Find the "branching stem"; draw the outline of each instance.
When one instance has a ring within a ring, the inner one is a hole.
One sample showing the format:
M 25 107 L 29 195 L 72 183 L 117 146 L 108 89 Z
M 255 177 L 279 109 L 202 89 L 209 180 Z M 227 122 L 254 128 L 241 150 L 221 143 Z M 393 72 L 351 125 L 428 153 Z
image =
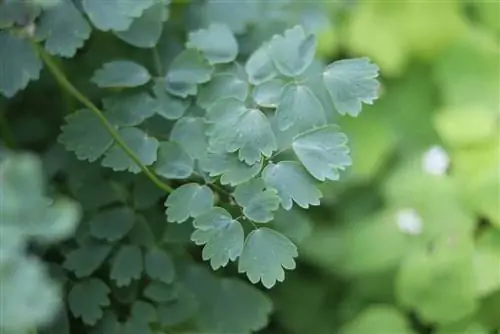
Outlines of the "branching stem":
M 35 43 L 35 46 L 40 56 L 61 87 L 86 107 L 91 110 L 100 121 L 117 143 L 132 161 L 137 164 L 144 174 L 158 187 L 168 193 L 172 193 L 174 189 L 167 184 L 161 181 L 148 167 L 143 164 L 137 156 L 127 145 L 123 140 L 114 126 L 109 122 L 100 109 L 96 106 L 71 83 L 57 65 L 50 55 L 47 54 L 39 45 Z

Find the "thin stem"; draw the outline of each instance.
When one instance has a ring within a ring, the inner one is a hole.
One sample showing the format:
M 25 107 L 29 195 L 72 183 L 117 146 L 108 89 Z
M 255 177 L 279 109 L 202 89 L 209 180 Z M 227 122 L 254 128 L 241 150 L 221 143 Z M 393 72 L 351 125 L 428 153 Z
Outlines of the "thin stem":
M 101 110 L 97 107 L 70 82 L 54 61 L 39 45 L 35 43 L 35 46 L 40 56 L 61 87 L 86 107 L 91 110 L 104 126 L 117 143 L 131 160 L 136 163 L 145 175 L 158 187 L 166 192 L 171 193 L 174 189 L 164 183 L 144 165 L 132 150 L 127 145 L 120 136 L 116 129 L 106 118 Z

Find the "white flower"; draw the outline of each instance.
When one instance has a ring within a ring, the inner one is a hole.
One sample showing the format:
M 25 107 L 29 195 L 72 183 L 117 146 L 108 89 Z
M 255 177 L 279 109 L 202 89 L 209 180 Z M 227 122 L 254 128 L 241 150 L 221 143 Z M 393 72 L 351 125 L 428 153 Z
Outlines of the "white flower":
M 414 209 L 410 208 L 406 208 L 399 210 L 396 214 L 396 218 L 399 229 L 403 232 L 407 234 L 413 235 L 417 235 L 421 234 L 423 226 L 422 220 L 420 216 Z
M 438 146 L 433 146 L 424 154 L 422 162 L 422 167 L 425 172 L 432 175 L 436 175 L 440 176 L 445 174 L 449 166 L 450 160 L 448 155 L 446 151 L 442 147 Z

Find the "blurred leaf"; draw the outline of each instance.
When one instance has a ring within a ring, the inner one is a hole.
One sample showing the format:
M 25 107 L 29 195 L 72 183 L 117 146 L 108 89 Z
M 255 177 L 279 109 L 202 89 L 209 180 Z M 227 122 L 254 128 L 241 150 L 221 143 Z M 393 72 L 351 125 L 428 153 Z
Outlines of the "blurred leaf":
M 212 64 L 226 63 L 234 61 L 238 53 L 238 44 L 231 30 L 225 24 L 211 23 L 207 29 L 202 29 L 189 33 L 186 45 L 187 48 L 195 48 L 202 52 L 207 60 Z
M 125 236 L 131 229 L 135 221 L 135 216 L 133 212 L 126 207 L 119 207 L 106 210 L 99 213 L 92 218 L 89 223 L 90 227 L 90 231 L 93 236 L 99 239 L 104 239 L 110 242 L 114 242 L 119 240 Z
M 143 295 L 147 298 L 157 303 L 161 303 L 168 302 L 176 300 L 178 296 L 178 292 L 177 288 L 173 285 L 169 285 L 162 282 L 157 281 L 153 281 L 148 284 L 144 290 Z
M 394 308 L 389 306 L 380 305 L 378 306 L 372 306 L 366 309 L 356 316 L 356 318 L 350 322 L 341 329 L 340 333 L 345 334 L 366 334 L 371 333 L 384 334 L 388 333 L 409 334 L 414 333 L 411 329 L 410 325 L 404 315 Z
M 99 268 L 111 251 L 111 245 L 101 244 L 93 242 L 88 242 L 77 248 L 71 251 L 66 254 L 66 259 L 63 265 L 65 269 L 73 272 L 77 278 L 85 277 L 90 275 Z
M 244 81 L 236 75 L 231 73 L 221 73 L 213 76 L 209 82 L 199 87 L 199 91 L 197 97 L 197 103 L 201 108 L 208 109 L 218 100 L 226 98 L 235 98 L 244 102 L 248 94 L 248 83 Z
M 500 288 L 500 231 L 492 229 L 488 229 L 481 234 L 476 242 L 476 247 L 474 257 L 474 264 L 477 286 L 477 290 L 480 296 L 484 296 L 497 290 Z
M 168 284 L 173 282 L 175 277 L 175 269 L 173 260 L 170 254 L 161 249 L 157 248 L 153 248 L 148 250 L 145 256 L 145 271 L 148 276 L 152 279 L 161 281 Z
M 114 257 L 111 262 L 110 278 L 116 282 L 117 287 L 127 286 L 134 280 L 140 279 L 143 269 L 143 258 L 141 250 L 138 246 L 128 245 L 122 245 Z
M 90 280 L 81 281 L 74 285 L 70 292 L 69 291 L 68 300 L 69 306 L 73 314 L 77 318 L 81 318 L 84 323 L 90 325 L 94 325 L 98 320 L 102 318 L 103 314 L 102 308 L 109 305 L 110 301 L 108 297 L 110 290 L 106 284 L 99 279 L 95 278 L 88 279 Z
M 245 66 L 245 70 L 248 76 L 249 82 L 254 85 L 260 85 L 276 77 L 278 73 L 274 65 L 268 52 L 268 44 L 264 44 L 252 53 L 247 60 Z

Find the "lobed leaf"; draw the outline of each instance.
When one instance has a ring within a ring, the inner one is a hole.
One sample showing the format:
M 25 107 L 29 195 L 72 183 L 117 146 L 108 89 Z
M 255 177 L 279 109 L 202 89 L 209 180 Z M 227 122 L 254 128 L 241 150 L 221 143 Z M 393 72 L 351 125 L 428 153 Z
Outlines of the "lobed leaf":
M 230 73 L 221 73 L 213 76 L 209 82 L 199 87 L 199 90 L 197 96 L 197 103 L 201 108 L 208 109 L 218 100 L 226 98 L 235 98 L 241 101 L 245 101 L 248 95 L 248 83 L 240 78 L 236 74 Z
M 77 318 L 81 318 L 84 323 L 88 325 L 94 325 L 103 315 L 102 307 L 110 305 L 110 301 L 108 297 L 110 290 L 108 286 L 101 280 L 96 278 L 90 278 L 90 279 L 79 282 L 74 285 L 68 295 L 68 299 L 69 307 L 73 314 Z
M 248 76 L 249 82 L 254 85 L 260 85 L 276 77 L 278 73 L 268 52 L 268 44 L 264 44 L 252 53 L 246 62 L 245 66 L 245 70 Z
M 186 179 L 193 173 L 194 165 L 193 159 L 183 149 L 180 145 L 174 142 L 161 142 L 158 153 L 158 158 L 154 166 L 156 173 L 168 179 Z
M 143 271 L 143 258 L 141 250 L 138 246 L 132 245 L 123 245 L 118 251 L 114 258 L 112 259 L 110 273 L 110 278 L 115 281 L 117 287 L 121 287 L 131 285 L 132 281 L 140 279 Z
M 194 159 L 201 159 L 206 153 L 208 145 L 207 139 L 205 134 L 206 130 L 206 125 L 201 118 L 187 116 L 182 118 L 176 122 L 170 134 L 170 140 L 177 143 Z
M 135 214 L 128 207 L 115 207 L 96 214 L 89 222 L 90 230 L 90 234 L 96 238 L 100 239 L 104 239 L 110 242 L 115 242 L 121 239 L 128 234 L 128 233 L 132 228 L 136 219 Z
M 110 88 L 115 87 L 119 88 L 126 87 L 135 87 L 144 85 L 150 81 L 151 77 L 146 68 L 134 62 L 125 60 L 118 60 L 106 63 L 99 69 L 95 71 L 91 79 L 91 81 L 101 88 Z
M 283 79 L 276 78 L 265 82 L 257 86 L 253 89 L 252 94 L 253 99 L 259 106 L 271 108 L 276 108 L 280 104 L 281 96 L 285 87 L 286 83 Z
M 145 272 L 151 279 L 160 281 L 168 284 L 173 282 L 175 277 L 175 268 L 173 260 L 169 253 L 159 248 L 152 248 L 146 253 L 144 263 L 145 261 Z
M 238 44 L 231 30 L 226 25 L 217 23 L 212 23 L 205 29 L 201 29 L 188 34 L 188 40 L 186 44 L 186 48 L 194 48 L 201 51 L 210 64 L 228 63 L 234 61 L 238 53 Z
M 148 94 L 144 92 L 129 94 L 120 94 L 103 99 L 103 106 L 106 111 L 105 114 L 106 118 L 113 124 L 117 126 L 135 126 L 141 124 L 148 118 L 152 117 L 158 111 L 158 103 Z
M 147 298 L 154 302 L 159 303 L 169 302 L 177 299 L 178 295 L 178 289 L 173 285 L 169 285 L 158 281 L 154 281 L 148 284 L 144 290 L 143 295 Z
M 237 155 L 224 153 L 223 154 L 207 153 L 200 161 L 200 168 L 212 177 L 222 175 L 219 182 L 223 185 L 228 185 L 235 186 L 249 180 L 257 175 L 261 171 L 263 164 L 262 159 L 254 165 L 249 165 L 239 160 Z
M 65 269 L 73 272 L 77 278 L 80 278 L 89 276 L 99 268 L 107 257 L 111 251 L 111 245 L 95 243 L 96 242 L 88 242 L 77 248 L 71 251 L 66 254 L 66 259 L 63 265 Z
M 165 202 L 167 221 L 181 223 L 185 221 L 190 217 L 195 218 L 212 208 L 214 201 L 214 195 L 208 186 L 201 186 L 195 183 L 188 183 L 190 184 L 185 184 L 177 188 L 170 194 Z
M 163 117 L 168 120 L 175 120 L 181 118 L 189 107 L 189 103 L 188 101 L 173 97 L 166 91 L 164 79 L 155 79 L 153 89 L 153 91 L 159 105 L 156 109 L 157 114 Z
M 271 221 L 274 217 L 272 212 L 277 210 L 280 204 L 280 198 L 277 194 L 276 190 L 272 188 L 267 188 L 264 182 L 261 178 L 256 178 L 237 186 L 233 194 L 236 201 L 243 209 L 243 214 L 252 221 L 263 223 Z

